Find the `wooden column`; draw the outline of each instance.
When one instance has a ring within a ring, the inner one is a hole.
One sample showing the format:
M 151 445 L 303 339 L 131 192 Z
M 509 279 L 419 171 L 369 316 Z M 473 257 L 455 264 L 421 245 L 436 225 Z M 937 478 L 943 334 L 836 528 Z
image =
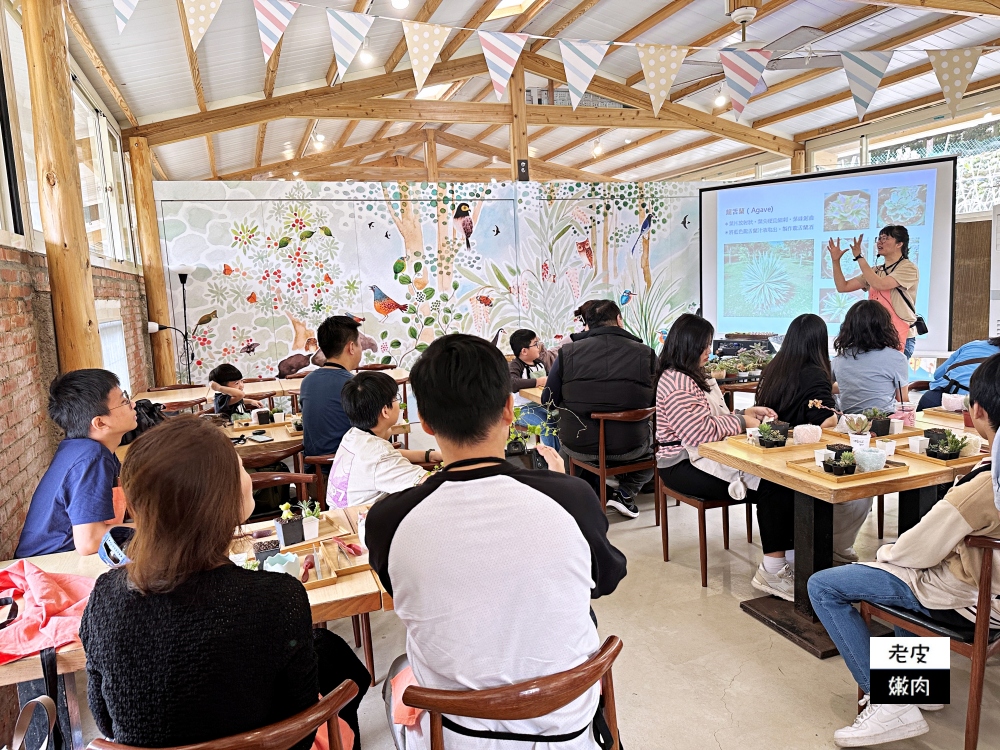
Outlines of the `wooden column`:
M 512 120 L 510 128 L 510 156 L 511 176 L 512 180 L 517 180 L 517 160 L 528 160 L 527 109 L 525 95 L 525 82 L 523 64 L 519 61 L 512 74 L 507 88 L 512 110 Z
M 23 0 L 22 21 L 29 76 L 36 163 L 40 196 L 40 207 L 52 300 L 57 353 L 61 372 L 85 368 L 101 368 L 103 363 L 94 296 L 76 144 L 64 6 L 62 0 Z
M 129 139 L 129 148 L 132 170 L 139 245 L 142 259 L 147 303 L 148 319 L 166 325 L 170 323 L 170 315 L 153 190 L 152 153 L 145 138 L 134 137 Z M 150 335 L 152 350 L 155 384 L 159 386 L 172 384 L 177 381 L 175 353 L 172 332 L 162 331 Z
M 425 129 L 424 160 L 426 166 L 428 182 L 435 183 L 439 181 L 438 168 L 438 163 L 436 145 L 436 131 L 433 129 Z
M 794 150 L 791 160 L 790 174 L 794 175 L 805 174 L 806 170 L 806 154 L 805 150 Z

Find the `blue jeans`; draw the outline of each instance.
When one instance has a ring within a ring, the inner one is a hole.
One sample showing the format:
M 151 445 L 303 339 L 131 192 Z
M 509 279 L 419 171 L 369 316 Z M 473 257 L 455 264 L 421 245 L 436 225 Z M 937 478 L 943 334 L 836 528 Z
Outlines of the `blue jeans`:
M 530 402 L 518 407 L 520 415 L 516 423 L 525 426 L 543 426 L 543 433 L 540 437 L 541 443 L 558 451 L 561 446 L 557 435 L 554 431 L 558 425 L 558 418 L 554 412 L 550 418 L 546 409 L 541 405 Z M 543 434 L 548 430 L 551 434 Z
M 865 694 L 870 693 L 870 633 L 858 611 L 851 604 L 855 602 L 864 601 L 901 607 L 927 615 L 931 614 L 916 598 L 905 582 L 883 570 L 859 564 L 851 564 L 819 571 L 810 577 L 807 584 L 810 600 L 817 615 L 837 647 L 852 675 Z M 896 635 L 902 636 L 910 634 L 897 628 Z
M 916 341 L 916 337 L 910 337 L 906 339 L 903 352 L 907 359 L 911 357 L 915 349 Z

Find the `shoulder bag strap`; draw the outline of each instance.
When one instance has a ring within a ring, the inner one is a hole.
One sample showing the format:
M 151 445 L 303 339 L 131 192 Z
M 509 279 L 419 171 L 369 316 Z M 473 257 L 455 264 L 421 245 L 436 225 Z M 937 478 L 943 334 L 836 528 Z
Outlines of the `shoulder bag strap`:
M 893 287 L 893 291 L 897 291 L 900 295 L 909 309 L 916 315 L 916 312 L 914 306 L 909 299 L 906 293 L 901 289 L 903 288 L 897 285 L 896 287 Z
M 56 705 L 49 696 L 39 696 L 26 702 L 19 712 L 14 729 L 10 750 L 25 750 L 25 737 L 31 725 L 36 707 L 40 707 L 45 711 L 48 727 L 48 732 L 44 741 L 38 750 L 47 750 L 49 741 L 52 736 L 56 720 Z
M 56 652 L 54 648 L 45 648 L 40 653 L 46 695 L 52 701 L 54 706 L 58 706 L 58 693 L 59 689 Z M 57 723 L 50 730 L 53 750 L 62 750 L 64 744 L 60 728 Z
M 3 622 L 0 622 L 0 631 L 13 623 L 17 616 L 19 611 L 16 601 L 11 597 L 2 597 L 0 600 L 0 606 L 10 605 L 7 617 Z

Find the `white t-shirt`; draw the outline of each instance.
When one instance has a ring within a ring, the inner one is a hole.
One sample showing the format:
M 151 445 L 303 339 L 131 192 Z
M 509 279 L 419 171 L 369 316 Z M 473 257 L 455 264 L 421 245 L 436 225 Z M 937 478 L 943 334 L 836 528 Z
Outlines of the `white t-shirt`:
M 327 490 L 327 507 L 344 507 L 372 503 L 390 493 L 397 492 L 417 485 L 427 473 L 424 469 L 410 462 L 389 442 L 369 432 L 352 427 L 344 436 L 338 449 L 330 473 Z
M 522 377 L 526 379 L 535 379 L 545 377 L 547 373 L 543 364 L 539 361 L 532 365 L 527 366 Z M 532 402 L 528 399 L 520 395 L 520 392 L 514 392 L 514 402 L 515 406 L 521 406 Z

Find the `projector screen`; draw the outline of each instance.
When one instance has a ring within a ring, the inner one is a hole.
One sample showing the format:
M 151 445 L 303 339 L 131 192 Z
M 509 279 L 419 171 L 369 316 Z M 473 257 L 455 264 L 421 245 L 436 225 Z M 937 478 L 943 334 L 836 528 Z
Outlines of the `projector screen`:
M 846 312 L 866 292 L 837 293 L 827 242 L 840 239 L 842 248 L 849 248 L 853 239 L 862 235 L 862 248 L 871 266 L 877 265 L 875 243 L 879 230 L 887 224 L 905 225 L 910 235 L 910 259 L 919 267 L 919 284 L 915 309 L 928 323 L 929 333 L 917 340 L 917 354 L 939 353 L 949 350 L 956 158 L 950 157 L 880 167 L 827 172 L 748 184 L 707 188 L 700 191 L 702 311 L 714 325 L 718 336 L 728 333 L 784 332 L 793 318 L 810 311 L 825 318 L 831 336 L 835 336 Z M 840 263 L 847 280 L 861 273 L 851 252 L 846 252 Z

